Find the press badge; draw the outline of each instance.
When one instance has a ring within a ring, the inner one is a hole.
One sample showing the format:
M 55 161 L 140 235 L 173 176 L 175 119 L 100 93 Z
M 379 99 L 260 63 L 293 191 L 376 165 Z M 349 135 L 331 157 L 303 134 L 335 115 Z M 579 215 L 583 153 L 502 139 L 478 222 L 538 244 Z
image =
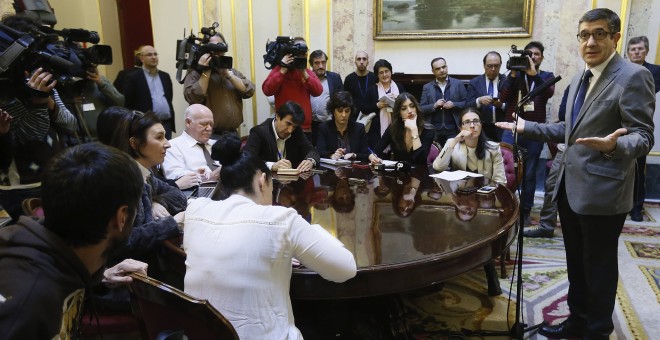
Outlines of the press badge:
M 533 112 L 534 110 L 534 103 L 535 102 L 531 101 L 526 104 L 525 104 L 523 108 L 525 112 Z
M 85 112 L 89 111 L 93 111 L 95 110 L 95 106 L 94 103 L 85 103 L 83 104 L 82 105 L 82 110 Z

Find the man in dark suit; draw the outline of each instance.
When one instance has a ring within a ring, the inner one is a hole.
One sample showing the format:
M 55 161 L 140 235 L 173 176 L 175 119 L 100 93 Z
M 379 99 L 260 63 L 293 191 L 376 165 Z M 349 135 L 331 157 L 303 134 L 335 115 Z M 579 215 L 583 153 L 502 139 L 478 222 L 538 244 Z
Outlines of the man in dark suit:
M 139 46 L 134 52 L 134 66 L 127 69 L 123 69 L 119 71 L 113 85 L 120 93 L 124 94 L 124 88 L 127 76 L 134 72 L 142 69 L 142 62 L 140 59 L 140 51 L 143 46 Z
M 446 59 L 439 57 L 431 60 L 432 71 L 436 79 L 424 85 L 420 102 L 420 107 L 426 122 L 432 124 L 436 129 L 435 140 L 443 146 L 448 139 L 455 137 L 458 133 L 461 127 L 459 113 L 465 107 L 467 100 L 467 91 L 462 81 L 448 76 L 448 69 Z
M 327 55 L 321 50 L 314 50 L 309 57 L 309 63 L 313 71 L 320 81 L 323 88 L 323 91 L 320 96 L 314 96 L 310 95 L 310 99 L 312 108 L 312 144 L 316 145 L 318 136 L 319 124 L 331 120 L 332 112 L 327 112 L 326 107 L 329 98 L 335 93 L 343 90 L 343 84 L 339 74 L 326 70 L 327 62 Z
M 518 132 L 530 138 L 563 142 L 567 145 L 560 164 L 554 196 L 558 206 L 565 247 L 569 282 L 568 303 L 570 314 L 567 320 L 557 325 L 542 324 L 539 334 L 552 338 L 608 339 L 614 328 L 612 320 L 618 281 L 618 239 L 633 202 L 634 170 L 636 158 L 648 153 L 654 144 L 653 117 L 655 106 L 654 86 L 651 73 L 644 67 L 627 62 L 616 53 L 616 47 L 621 37 L 619 16 L 609 9 L 597 8 L 584 14 L 580 20 L 578 30 L 579 50 L 587 69 L 574 77 L 570 85 L 565 122 L 541 123 L 519 120 L 517 127 L 512 123 L 497 123 L 498 127 L 508 129 L 517 128 Z
M 525 46 L 524 50 L 529 52 L 529 67 L 523 71 L 512 70 L 503 82 L 499 96 L 501 102 L 506 103 L 506 113 L 505 120 L 509 122 L 513 120 L 512 116 L 520 99 L 555 76 L 552 72 L 541 71 L 540 66 L 544 58 L 544 45 L 537 41 L 532 41 Z M 530 213 L 533 204 L 536 187 L 536 178 L 537 170 L 541 165 L 540 156 L 544 146 L 542 142 L 519 137 L 517 141 L 518 145 L 526 150 L 524 161 L 525 170 L 521 201 L 522 211 L 524 218 L 524 226 L 529 226 L 531 222 Z M 554 84 L 546 90 L 533 98 L 523 107 L 521 118 L 540 123 L 546 123 L 546 103 L 554 94 Z M 504 131 L 502 135 L 502 141 L 510 144 L 514 144 L 513 134 L 509 131 Z M 553 235 L 541 235 L 543 229 L 534 229 L 534 231 L 527 231 L 528 236 L 546 236 L 550 237 Z
M 631 62 L 644 66 L 651 72 L 654 79 L 656 93 L 660 91 L 660 66 L 646 62 L 645 59 L 649 49 L 649 44 L 647 36 L 639 36 L 629 39 L 627 46 L 627 55 Z M 643 216 L 642 211 L 645 198 L 645 186 L 646 164 L 646 155 L 637 159 L 635 182 L 634 204 L 630 214 L 632 220 L 639 222 L 643 220 Z
M 278 108 L 275 119 L 270 118 L 250 130 L 249 136 L 244 150 L 261 158 L 273 172 L 283 169 L 296 168 L 302 172 L 310 170 L 321 162 L 319 154 L 306 137 L 300 127 L 304 120 L 304 112 L 301 106 L 290 100 Z
M 140 51 L 140 60 L 143 62 L 142 71 L 133 72 L 127 76 L 124 86 L 125 105 L 128 109 L 143 111 L 154 111 L 161 121 L 166 131 L 166 137 L 170 140 L 173 130 L 175 133 L 174 116 L 174 110 L 172 104 L 173 92 L 171 79 L 168 73 L 158 70 L 158 54 L 154 47 L 145 44 Z
M 485 73 L 470 80 L 467 91 L 467 102 L 466 106 L 473 106 L 479 109 L 482 124 L 482 128 L 487 137 L 494 141 L 501 142 L 502 130 L 496 128 L 494 124 L 499 121 L 504 121 L 504 114 L 505 104 L 499 101 L 498 95 L 505 76 L 499 72 L 502 64 L 501 55 L 495 51 L 490 51 L 483 57 L 483 64 Z

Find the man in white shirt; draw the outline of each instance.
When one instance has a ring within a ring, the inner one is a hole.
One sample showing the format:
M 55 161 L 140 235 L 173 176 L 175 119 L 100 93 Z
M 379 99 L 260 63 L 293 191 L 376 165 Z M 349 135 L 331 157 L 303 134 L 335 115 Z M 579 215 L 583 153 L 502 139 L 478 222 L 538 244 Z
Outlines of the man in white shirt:
M 202 181 L 218 181 L 220 168 L 210 157 L 211 147 L 215 142 L 215 140 L 210 139 L 213 129 L 214 120 L 211 110 L 202 104 L 193 104 L 188 107 L 185 112 L 185 129 L 180 136 L 175 138 L 170 141 L 171 148 L 167 150 L 163 166 L 164 174 L 166 178 L 176 180 L 184 176 L 196 176 L 192 181 L 186 181 L 186 184 L 191 184 L 183 189 L 199 184 Z

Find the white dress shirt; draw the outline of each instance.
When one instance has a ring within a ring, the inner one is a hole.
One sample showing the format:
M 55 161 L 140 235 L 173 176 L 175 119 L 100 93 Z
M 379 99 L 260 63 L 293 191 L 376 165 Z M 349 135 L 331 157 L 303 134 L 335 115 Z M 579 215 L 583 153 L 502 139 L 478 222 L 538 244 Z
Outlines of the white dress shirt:
M 293 256 L 306 267 L 317 272 L 325 279 L 336 282 L 343 282 L 355 276 L 356 264 L 353 254 L 344 248 L 343 244 L 318 225 L 310 225 L 292 208 L 258 205 L 245 196 L 235 194 L 223 201 L 216 201 L 206 198 L 199 198 L 191 202 L 186 211 L 183 247 L 187 254 L 184 286 L 185 292 L 198 298 L 207 299 L 232 323 L 241 339 L 303 339 L 300 331 L 295 327 L 289 294 Z
M 193 138 L 184 131 L 179 137 L 173 138 L 170 142 L 171 147 L 167 151 L 163 164 L 163 170 L 166 178 L 175 180 L 191 172 L 198 173 L 198 168 L 203 168 L 210 173 L 203 151 L 199 145 L 197 145 L 198 141 Z M 207 150 L 211 153 L 211 147 L 216 141 L 210 138 L 206 145 Z

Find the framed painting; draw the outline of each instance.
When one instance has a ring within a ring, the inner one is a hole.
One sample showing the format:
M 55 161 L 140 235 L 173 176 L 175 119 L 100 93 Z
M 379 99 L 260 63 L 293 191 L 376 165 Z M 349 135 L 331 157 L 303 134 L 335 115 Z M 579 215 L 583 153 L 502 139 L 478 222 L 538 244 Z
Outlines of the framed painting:
M 531 37 L 534 0 L 491 0 L 487 1 L 479 0 L 374 0 L 374 39 L 379 40 L 438 39 L 486 38 Z

